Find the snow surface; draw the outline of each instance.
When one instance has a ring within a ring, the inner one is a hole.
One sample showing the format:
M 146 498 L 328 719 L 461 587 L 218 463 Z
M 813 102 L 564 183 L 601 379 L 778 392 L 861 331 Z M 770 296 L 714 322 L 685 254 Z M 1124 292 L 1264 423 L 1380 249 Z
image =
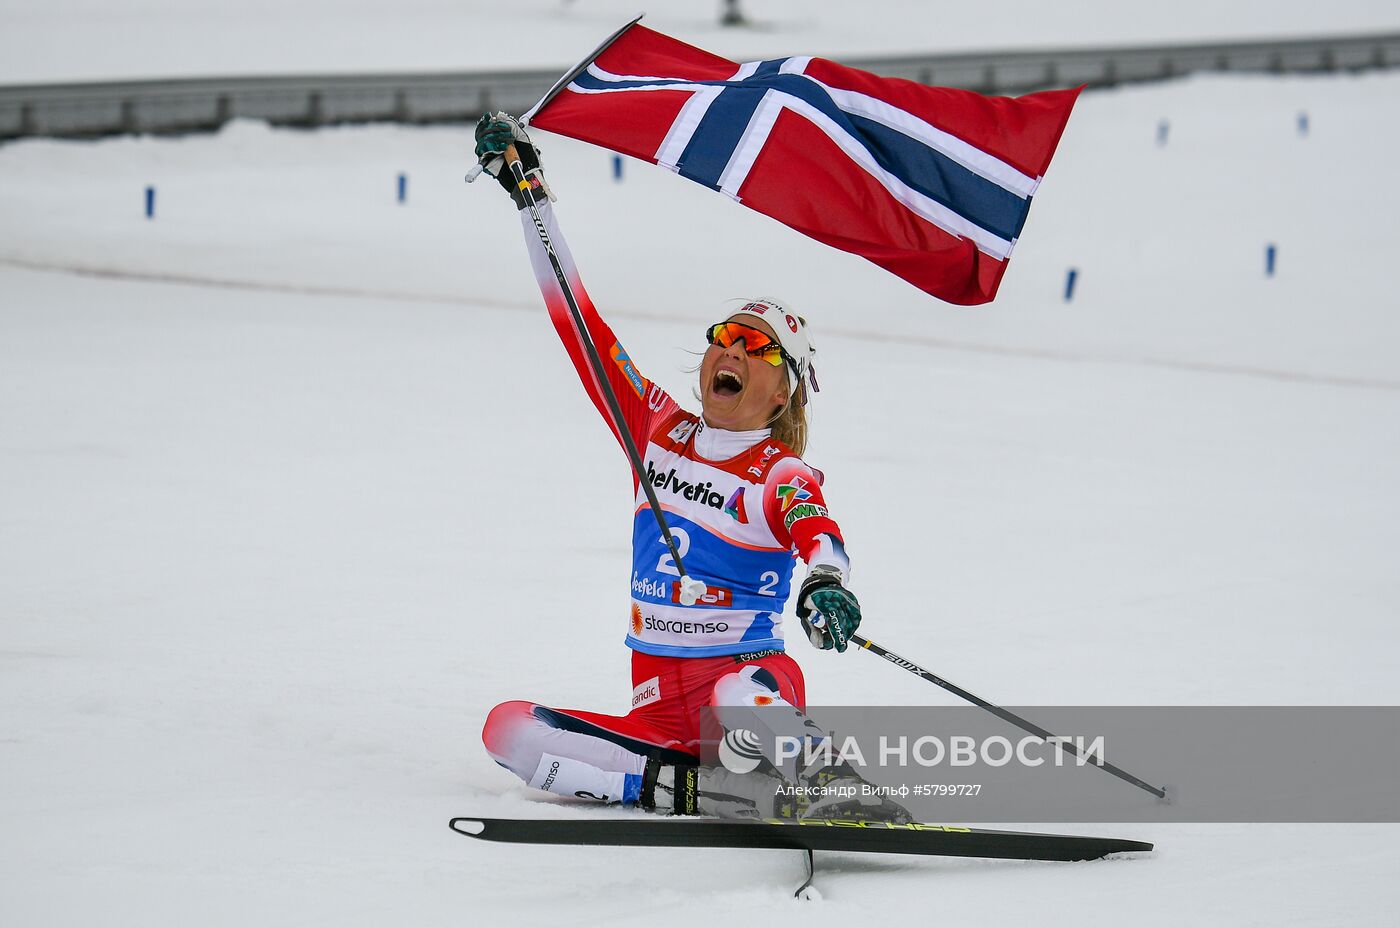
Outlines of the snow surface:
M 545 317 L 505 195 L 489 184 L 462 185 L 471 140 L 463 129 L 376 126 L 299 132 L 237 122 L 213 137 L 19 142 L 0 148 L 0 905 L 4 926 L 595 924 L 854 924 L 915 918 L 955 925 L 1395 925 L 1396 825 L 1086 825 L 1062 829 L 1157 841 L 1149 858 L 1066 865 L 822 855 L 821 902 L 793 902 L 801 855 L 780 851 L 582 850 L 484 845 L 449 832 L 450 815 L 606 815 L 541 799 L 488 759 L 478 739 L 486 711 L 508 697 L 622 712 L 630 695 L 624 634 L 631 489 L 626 463 L 580 390 Z M 614 184 L 608 154 L 553 137 L 541 138 L 562 222 L 591 292 L 646 372 L 686 396 L 702 328 L 724 299 L 760 291 L 785 295 L 813 319 L 820 353 L 812 453 L 848 537 L 870 637 L 1003 704 L 1395 704 L 1400 584 L 1400 328 L 1393 285 L 1400 195 L 1389 178 L 1399 74 L 1301 79 L 1207 78 L 1084 96 L 1041 192 L 997 303 L 972 310 L 937 304 L 871 265 L 828 249 L 666 172 L 632 163 Z M 814 653 L 797 641 L 813 704 L 949 704 L 953 697 L 867 655 Z M 158 186 L 157 219 L 141 216 L 145 184 Z M 1263 276 L 1265 243 L 1279 245 L 1279 275 Z M 1074 302 L 1061 301 L 1068 266 L 1082 274 Z M 396 172 L 410 174 L 409 203 L 393 202 Z
M 1001 0 L 994 6 L 921 0 L 864 0 L 859 4 L 803 0 L 742 0 L 741 6 L 754 25 L 739 30 L 718 25 L 721 0 L 639 3 L 635 0 L 339 0 L 27 0 L 0 0 L 0 84 L 219 75 L 347 73 L 370 71 L 452 71 L 571 66 L 613 30 L 644 10 L 648 26 L 738 60 L 795 54 L 857 56 L 945 51 L 1163 43 L 1245 38 L 1281 38 L 1400 30 L 1400 8 L 1391 0 L 1337 0 L 1327 3 L 1296 0 L 1175 0 L 1148 4 L 1090 0 Z

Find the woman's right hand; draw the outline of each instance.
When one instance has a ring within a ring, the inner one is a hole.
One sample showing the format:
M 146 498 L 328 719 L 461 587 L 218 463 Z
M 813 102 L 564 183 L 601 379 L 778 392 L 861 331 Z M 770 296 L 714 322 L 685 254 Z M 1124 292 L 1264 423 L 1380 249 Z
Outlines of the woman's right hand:
M 483 169 L 494 177 L 512 197 L 518 207 L 523 209 L 527 204 L 519 182 L 506 162 L 505 153 L 513 145 L 522 167 L 533 201 L 539 201 L 549 195 L 549 189 L 544 183 L 539 155 L 517 118 L 503 112 L 485 113 L 478 122 L 475 132 L 476 145 L 475 152 Z

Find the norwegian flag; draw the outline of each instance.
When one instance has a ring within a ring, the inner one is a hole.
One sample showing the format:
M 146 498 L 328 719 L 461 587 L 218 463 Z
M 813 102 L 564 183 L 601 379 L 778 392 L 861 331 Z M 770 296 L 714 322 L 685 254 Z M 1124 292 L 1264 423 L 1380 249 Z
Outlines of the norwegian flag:
M 862 256 L 930 294 L 956 304 L 980 304 L 993 299 L 1040 182 L 1059 141 L 1080 88 L 1004 98 L 880 77 L 808 55 L 738 64 L 633 23 L 551 91 L 526 117 L 531 125 L 662 165 L 833 247 Z

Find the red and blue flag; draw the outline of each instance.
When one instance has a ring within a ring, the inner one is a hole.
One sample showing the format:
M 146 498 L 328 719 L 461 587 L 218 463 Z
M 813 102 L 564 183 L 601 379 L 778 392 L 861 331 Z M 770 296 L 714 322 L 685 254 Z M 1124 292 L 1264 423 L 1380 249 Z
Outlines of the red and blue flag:
M 1041 92 L 1017 98 L 996 97 L 881 77 L 819 58 L 798 56 L 738 64 L 634 23 L 528 116 L 529 124 L 661 165 L 718 191 L 817 240 L 872 261 L 924 291 L 954 304 L 977 304 L 993 300 L 1038 188 L 1081 88 Z

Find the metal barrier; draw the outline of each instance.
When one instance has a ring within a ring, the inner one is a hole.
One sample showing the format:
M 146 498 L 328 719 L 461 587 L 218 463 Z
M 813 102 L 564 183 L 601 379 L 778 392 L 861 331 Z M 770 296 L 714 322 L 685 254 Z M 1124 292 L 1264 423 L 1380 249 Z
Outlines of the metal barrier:
M 546 71 L 190 79 L 0 87 L 0 140 L 26 136 L 87 137 L 124 133 L 172 133 L 214 130 L 235 117 L 253 118 L 279 125 L 311 127 L 336 123 L 385 121 L 404 123 L 466 122 L 493 108 L 521 112 L 535 103 L 565 68 Z M 1165 79 L 1202 71 L 1288 73 L 1356 71 L 1400 66 L 1400 33 L 1208 44 L 1005 52 L 984 52 L 842 60 L 847 64 L 883 75 L 994 94 L 1018 94 L 1038 89 L 1086 84 L 1092 87 Z

